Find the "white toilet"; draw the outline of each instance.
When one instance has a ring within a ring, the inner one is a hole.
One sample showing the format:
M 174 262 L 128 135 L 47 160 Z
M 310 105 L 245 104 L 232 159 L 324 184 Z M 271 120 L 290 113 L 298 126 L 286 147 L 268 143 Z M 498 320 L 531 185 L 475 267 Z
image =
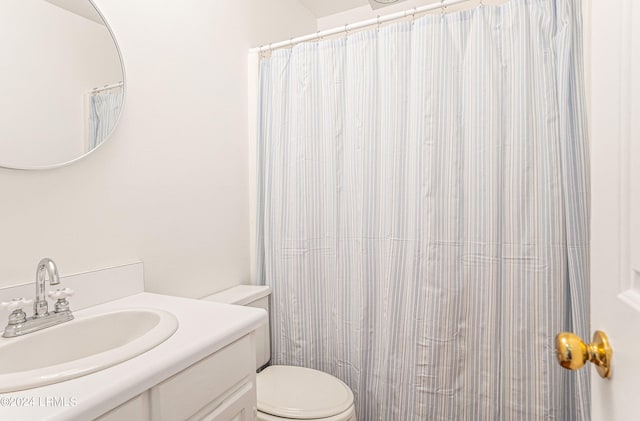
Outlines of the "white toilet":
M 307 368 L 291 366 L 276 365 L 267 367 L 257 374 L 257 420 L 264 421 L 306 420 L 311 421 L 356 421 L 353 393 L 345 383 L 335 377 L 323 372 Z M 269 313 L 269 297 L 271 290 L 269 286 L 256 286 L 240 285 L 204 298 L 209 301 L 263 308 Z M 256 370 L 268 363 L 270 356 L 269 325 L 257 331 L 256 340 L 257 355 L 256 360 Z

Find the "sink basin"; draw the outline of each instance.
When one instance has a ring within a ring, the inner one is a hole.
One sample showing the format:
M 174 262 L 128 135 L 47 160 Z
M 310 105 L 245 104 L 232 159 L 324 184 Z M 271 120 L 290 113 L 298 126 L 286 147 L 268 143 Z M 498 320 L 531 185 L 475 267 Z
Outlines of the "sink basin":
M 56 326 L 15 338 L 8 339 L 0 338 L 0 393 L 16 391 L 56 383 L 99 371 L 137 356 L 157 346 L 171 336 L 178 328 L 178 320 L 170 313 L 156 309 L 130 309 L 79 318 Z

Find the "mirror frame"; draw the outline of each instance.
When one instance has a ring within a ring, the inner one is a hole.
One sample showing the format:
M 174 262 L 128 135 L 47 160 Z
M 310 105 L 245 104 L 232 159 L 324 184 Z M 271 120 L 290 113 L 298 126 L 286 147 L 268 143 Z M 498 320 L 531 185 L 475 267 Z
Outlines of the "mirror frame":
M 97 6 L 93 0 L 84 0 L 89 2 L 101 18 L 112 39 L 120 61 L 120 65 L 122 73 L 122 106 L 113 128 L 107 137 L 99 144 L 94 148 L 87 152 L 77 157 L 65 162 L 42 166 L 13 166 L 0 163 L 0 168 L 15 170 L 31 171 L 36 170 L 49 170 L 68 166 L 92 154 L 110 140 L 120 122 L 125 109 L 126 99 L 126 89 L 127 85 L 126 74 L 123 56 L 119 44 L 109 23 L 101 11 Z

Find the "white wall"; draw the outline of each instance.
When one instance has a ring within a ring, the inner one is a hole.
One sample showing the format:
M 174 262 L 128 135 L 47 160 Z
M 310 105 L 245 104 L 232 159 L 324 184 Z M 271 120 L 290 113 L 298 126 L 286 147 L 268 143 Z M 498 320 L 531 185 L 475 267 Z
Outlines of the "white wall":
M 41 0 L 11 0 L 0 3 L 0 43 L 3 53 L 0 57 L 0 72 L 2 79 L 0 108 L 0 163 L 17 167 L 31 167 L 44 166 L 69 161 L 85 153 L 87 116 L 84 105 L 88 92 L 94 87 L 122 80 L 119 56 L 106 27 Z
M 157 2 L 141 0 L 95 0 L 113 29 L 123 54 L 127 80 L 127 97 L 123 117 L 111 140 L 90 156 L 70 166 L 48 171 L 21 171 L 0 169 L 0 287 L 34 280 L 35 264 L 41 257 L 50 256 L 58 263 L 61 274 L 70 274 L 138 260 L 144 261 L 146 288 L 151 291 L 197 298 L 249 279 L 249 196 L 247 130 L 247 50 L 252 46 L 315 31 L 315 18 L 304 8 L 291 6 L 290 0 L 269 0 L 271 15 L 268 25 L 256 12 L 264 9 L 264 0 L 188 0 Z
M 403 11 L 429 4 L 440 4 L 440 0 L 410 0 L 375 10 L 368 5 L 348 10 L 344 12 L 324 17 L 318 19 L 318 30 L 326 30 L 365 20 L 371 19 L 389 14 Z M 480 0 L 471 0 L 454 6 L 449 6 L 445 9 L 449 12 L 477 7 Z M 502 4 L 509 0 L 483 0 L 483 4 L 488 5 L 493 5 Z M 439 10 L 431 13 L 440 13 Z
M 251 46 L 255 47 L 289 39 L 294 37 L 308 34 L 316 31 L 316 17 L 297 0 L 251 0 L 250 13 L 250 36 Z

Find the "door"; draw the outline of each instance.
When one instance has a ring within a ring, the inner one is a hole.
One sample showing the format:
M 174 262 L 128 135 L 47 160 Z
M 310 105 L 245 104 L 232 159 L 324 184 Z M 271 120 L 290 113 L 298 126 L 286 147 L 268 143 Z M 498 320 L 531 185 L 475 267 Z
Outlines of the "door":
M 590 105 L 592 197 L 591 258 L 591 330 L 603 330 L 608 336 L 613 349 L 612 376 L 610 380 L 601 379 L 592 368 L 592 417 L 593 421 L 617 421 L 640 420 L 639 404 L 640 400 L 640 78 L 640 2 L 636 0 L 585 0 L 585 18 L 587 73 L 587 87 Z

